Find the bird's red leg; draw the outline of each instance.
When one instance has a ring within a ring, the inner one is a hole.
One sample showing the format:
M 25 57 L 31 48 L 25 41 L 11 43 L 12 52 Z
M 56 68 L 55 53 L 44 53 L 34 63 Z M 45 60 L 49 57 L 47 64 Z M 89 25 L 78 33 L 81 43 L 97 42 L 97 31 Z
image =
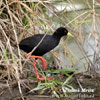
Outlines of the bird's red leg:
M 47 69 L 47 62 L 45 61 L 46 60 L 39 56 L 30 56 L 30 58 L 35 58 L 36 59 L 37 58 L 42 61 L 43 65 L 44 65 L 44 69 Z M 42 80 L 40 81 L 46 80 L 46 78 L 40 78 L 35 65 L 36 65 L 36 60 L 34 60 L 33 67 L 38 80 Z M 31 54 L 29 53 L 25 56 L 27 57 Z M 51 79 L 53 78 L 49 78 L 47 79 Z
M 44 65 L 44 69 L 47 69 L 47 62 L 44 60 L 46 59 L 44 59 L 40 56 L 30 56 L 30 58 L 37 58 L 42 61 L 43 65 Z M 29 53 L 25 55 L 27 56 L 25 57 L 27 57 L 31 54 Z
M 34 60 L 33 66 L 37 79 L 42 81 L 46 79 L 44 78 L 40 78 L 35 65 L 36 64 L 36 60 Z
M 47 69 L 47 62 L 44 60 L 46 59 L 44 59 L 40 56 L 29 56 L 32 58 L 37 58 L 42 61 L 43 65 L 44 65 L 44 69 Z

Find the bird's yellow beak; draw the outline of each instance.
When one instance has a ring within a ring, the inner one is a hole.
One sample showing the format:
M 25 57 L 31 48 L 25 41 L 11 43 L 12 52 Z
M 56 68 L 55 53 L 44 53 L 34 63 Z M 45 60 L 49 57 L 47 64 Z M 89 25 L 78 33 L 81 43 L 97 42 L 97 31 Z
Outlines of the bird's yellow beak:
M 69 31 L 67 35 L 70 37 L 74 37 Z

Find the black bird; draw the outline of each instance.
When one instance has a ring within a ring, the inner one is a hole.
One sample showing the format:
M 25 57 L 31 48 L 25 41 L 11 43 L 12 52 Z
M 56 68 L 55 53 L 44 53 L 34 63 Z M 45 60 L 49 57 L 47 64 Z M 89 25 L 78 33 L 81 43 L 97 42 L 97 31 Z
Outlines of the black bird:
M 52 35 L 38 34 L 32 36 L 24 39 L 21 41 L 19 45 L 20 49 L 21 49 L 29 54 L 25 55 L 28 56 L 30 55 L 30 52 L 33 50 L 33 52 L 32 51 L 32 55 L 34 55 L 34 56 L 30 56 L 32 58 L 37 58 L 41 60 L 43 62 L 45 70 L 47 68 L 47 64 L 45 60 L 40 56 L 42 56 L 46 53 L 53 49 L 59 44 L 61 37 L 69 35 L 70 37 L 71 35 L 66 28 L 62 27 L 58 28 Z M 36 61 L 34 61 L 33 65 L 37 78 L 37 79 L 41 80 L 45 80 L 45 78 L 40 78 L 35 66 Z M 33 49 L 35 48 L 35 49 L 34 51 Z

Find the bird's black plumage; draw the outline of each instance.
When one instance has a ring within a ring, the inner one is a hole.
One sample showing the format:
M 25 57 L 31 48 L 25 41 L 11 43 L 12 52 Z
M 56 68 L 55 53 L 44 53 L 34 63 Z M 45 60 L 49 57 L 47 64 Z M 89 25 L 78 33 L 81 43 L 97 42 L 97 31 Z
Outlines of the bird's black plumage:
M 53 49 L 58 45 L 61 38 L 63 36 L 67 35 L 68 32 L 66 28 L 62 27 L 58 28 L 53 34 L 54 35 L 46 35 L 43 40 L 39 45 L 32 53 L 32 55 L 41 56 Z M 20 49 L 21 49 L 26 52 L 28 53 L 32 51 L 34 47 L 38 45 L 38 44 L 41 40 L 45 34 L 38 34 L 34 35 L 30 37 L 26 38 L 21 41 L 19 45 Z

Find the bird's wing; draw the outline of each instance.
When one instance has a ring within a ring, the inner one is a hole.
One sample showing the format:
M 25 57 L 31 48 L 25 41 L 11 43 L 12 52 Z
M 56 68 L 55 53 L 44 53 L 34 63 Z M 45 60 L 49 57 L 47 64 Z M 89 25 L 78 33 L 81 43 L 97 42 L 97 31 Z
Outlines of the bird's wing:
M 34 48 L 39 42 L 39 40 L 40 42 L 43 36 L 43 34 L 38 34 L 24 39 L 21 41 L 19 45 L 20 45 L 23 46 L 21 45 L 27 46 L 31 46 L 29 47 Z
M 47 35 L 37 48 L 35 52 L 37 55 L 38 53 L 42 55 L 48 52 L 54 48 L 58 45 L 58 41 L 53 39 L 54 38 L 50 35 Z M 42 48 L 42 49 L 41 50 L 41 48 Z
M 41 40 L 43 38 L 44 34 L 38 34 L 24 39 L 21 41 L 19 45 L 20 49 L 24 50 L 24 51 L 28 52 L 32 51 L 33 48 L 38 45 L 38 44 Z

